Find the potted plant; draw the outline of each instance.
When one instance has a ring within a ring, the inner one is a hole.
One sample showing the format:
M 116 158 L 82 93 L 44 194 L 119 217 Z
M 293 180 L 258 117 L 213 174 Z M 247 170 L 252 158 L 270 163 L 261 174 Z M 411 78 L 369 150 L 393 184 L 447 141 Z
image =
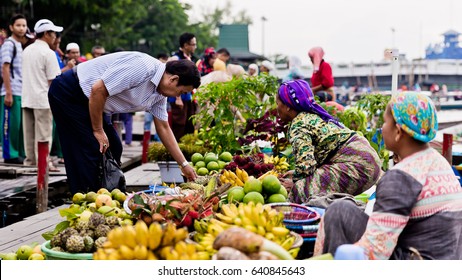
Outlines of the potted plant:
M 248 120 L 261 118 L 269 109 L 275 107 L 275 96 L 278 86 L 277 78 L 269 75 L 263 75 L 256 77 L 244 77 L 234 78 L 227 82 L 211 83 L 199 88 L 195 94 L 195 98 L 202 109 L 193 117 L 195 124 L 199 126 L 199 135 L 212 150 L 218 153 L 225 151 L 234 153 L 242 148 L 238 140 L 243 136 L 242 132 L 245 128 L 246 124 L 238 118 L 238 114 L 242 115 L 243 119 Z

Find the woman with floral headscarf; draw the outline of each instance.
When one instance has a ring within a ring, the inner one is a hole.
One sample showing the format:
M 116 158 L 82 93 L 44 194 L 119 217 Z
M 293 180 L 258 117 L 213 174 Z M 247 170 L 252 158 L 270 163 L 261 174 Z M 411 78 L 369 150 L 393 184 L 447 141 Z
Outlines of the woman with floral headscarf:
M 315 196 L 325 195 L 331 193 L 346 193 L 352 195 L 360 194 L 375 184 L 381 174 L 381 168 L 382 164 L 377 154 L 366 139 L 343 125 L 330 115 L 319 105 L 315 102 L 313 93 L 307 82 L 303 80 L 294 80 L 282 83 L 279 89 L 277 97 L 277 107 L 279 116 L 283 121 L 290 122 L 288 133 L 288 138 L 292 146 L 295 159 L 295 171 L 292 176 L 293 180 L 284 182 L 285 186 L 289 192 L 289 200 L 298 203 L 306 203 Z
M 350 202 L 338 201 L 330 205 L 321 221 L 315 246 L 315 254 L 326 252 L 334 254 L 341 244 L 355 244 L 351 248 L 355 248 L 363 253 L 365 258 L 374 259 L 411 259 L 416 257 L 426 259 L 462 259 L 462 189 L 451 167 L 445 158 L 428 144 L 435 137 L 438 127 L 436 110 L 429 97 L 416 92 L 394 94 L 386 109 L 382 128 L 386 148 L 398 155 L 400 161 L 388 171 L 378 182 L 375 195 L 376 201 L 370 217 Z
M 321 101 L 336 101 L 336 97 L 333 86 L 334 86 L 334 80 L 331 65 L 324 61 L 324 50 L 320 47 L 315 47 L 309 50 L 308 55 L 313 65 L 313 73 L 310 82 L 311 82 L 312 90 L 314 94 L 320 97 Z
M 204 55 L 203 56 L 196 64 L 200 73 L 201 76 L 203 76 L 210 73 L 214 71 L 213 65 L 216 59 L 217 55 L 213 47 L 209 47 L 204 51 Z

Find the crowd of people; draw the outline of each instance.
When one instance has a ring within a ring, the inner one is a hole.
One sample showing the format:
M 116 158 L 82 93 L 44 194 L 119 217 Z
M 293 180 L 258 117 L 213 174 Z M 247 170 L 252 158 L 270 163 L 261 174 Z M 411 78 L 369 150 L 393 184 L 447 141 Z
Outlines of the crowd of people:
M 207 47 L 200 58 L 196 57 L 197 39 L 194 34 L 186 32 L 179 36 L 178 49 L 170 55 L 160 52 L 156 58 L 141 52 L 117 50 L 107 55 L 103 46 L 93 46 L 90 56 L 82 56 L 78 43 L 68 43 L 63 53 L 59 46 L 63 28 L 44 18 L 35 23 L 33 37 L 28 31 L 26 17 L 15 14 L 10 23 L 11 36 L 3 44 L 1 51 L 2 74 L 1 109 L 3 157 L 5 163 L 21 164 L 32 166 L 37 164 L 37 147 L 45 146 L 65 164 L 69 187 L 72 193 L 95 191 L 101 186 L 100 167 L 103 155 L 109 148 L 116 161 L 120 162 L 123 147 L 120 136 L 112 123 L 115 116 L 126 125 L 125 145 L 130 145 L 133 112 L 145 111 L 144 130 L 150 130 L 154 122 L 157 140 L 161 141 L 177 162 L 187 180 L 195 180 L 198 176 L 178 147 L 178 142 L 183 136 L 194 132 L 195 128 L 191 118 L 200 108 L 194 98 L 195 91 L 203 84 L 226 81 L 238 76 L 271 75 L 276 66 L 267 59 L 258 64 L 250 64 L 246 71 L 242 66 L 230 63 L 232 55 L 226 48 Z M 318 102 L 335 102 L 332 69 L 324 59 L 324 50 L 316 46 L 307 53 L 313 65 L 313 71 L 309 84 L 299 72 L 300 62 L 295 59 L 289 61 L 290 75 L 282 81 L 276 96 L 276 104 L 279 117 L 288 124 L 287 138 L 293 149 L 295 169 L 285 175 L 284 184 L 291 202 L 307 205 L 312 199 L 338 193 L 354 196 L 375 187 L 376 202 L 372 214 L 368 215 L 356 204 L 348 200 L 339 200 L 329 204 L 321 220 L 314 254 L 333 253 L 344 244 L 353 244 L 367 259 L 410 259 L 416 252 L 425 259 L 462 259 L 462 189 L 448 162 L 428 144 L 435 137 L 438 125 L 435 107 L 429 98 L 419 93 L 403 93 L 393 96 L 385 111 L 382 132 L 386 148 L 395 154 L 398 162 L 384 174 L 381 161 L 365 137 L 346 127 L 322 107 Z M 49 170 L 53 172 L 56 168 L 50 161 Z

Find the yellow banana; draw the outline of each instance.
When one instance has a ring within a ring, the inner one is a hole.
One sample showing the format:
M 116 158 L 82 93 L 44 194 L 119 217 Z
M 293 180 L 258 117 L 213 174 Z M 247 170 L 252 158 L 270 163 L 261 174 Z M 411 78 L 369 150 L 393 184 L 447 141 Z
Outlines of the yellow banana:
M 158 258 L 154 253 L 153 251 L 148 250 L 147 259 L 148 260 L 158 260 Z
M 203 233 L 202 230 L 201 224 L 199 220 L 197 219 L 195 219 L 193 223 L 194 229 L 196 232 L 197 233 Z
M 134 258 L 140 260 L 146 260 L 148 255 L 148 250 L 146 246 L 141 245 L 136 245 L 133 251 L 134 253 Z
M 174 248 L 176 252 L 178 252 L 179 255 L 185 254 L 187 251 L 187 244 L 183 241 L 178 241 L 180 242 L 175 243 Z
M 124 226 L 123 229 L 123 238 L 126 245 L 133 249 L 137 245 L 136 238 L 136 232 L 134 226 Z
M 188 243 L 187 245 L 186 243 L 186 253 L 187 255 L 192 256 L 196 254 L 196 248 L 195 244 Z
M 275 239 L 275 237 L 273 233 L 271 232 L 266 232 L 265 237 L 267 239 L 271 241 L 274 241 Z
M 235 215 L 238 215 L 238 207 L 234 204 L 228 204 L 230 209 L 234 214 L 235 212 Z
M 158 248 L 161 242 L 163 233 L 162 228 L 162 226 L 158 223 L 152 223 L 149 227 L 149 234 L 148 247 L 152 250 L 154 250 Z
M 253 226 L 254 224 L 254 222 L 249 218 L 245 216 L 243 217 L 241 217 L 242 225 L 245 226 L 249 225 Z
M 241 226 L 242 224 L 242 219 L 238 217 L 236 217 L 235 219 L 234 217 L 233 224 L 237 226 Z
M 122 259 L 121 255 L 120 255 L 119 251 L 116 250 L 112 251 L 112 252 L 108 254 L 107 259 L 108 260 L 118 260 Z
M 242 170 L 238 167 L 236 167 L 236 172 L 235 173 L 240 180 L 242 177 L 241 172 L 242 174 Z
M 224 228 L 217 224 L 210 224 L 208 227 L 208 233 L 212 234 L 214 237 L 219 236 L 217 235 L 224 231 Z
M 257 227 L 256 227 L 253 225 L 244 225 L 244 228 L 254 233 L 257 233 L 258 232 Z
M 148 246 L 148 240 L 149 230 L 146 224 L 146 223 L 141 220 L 138 220 L 135 225 L 136 237 L 137 244 L 144 246 Z
M 115 246 L 113 247 L 117 247 L 123 244 L 125 244 L 123 229 L 122 227 L 116 227 L 109 232 L 107 236 L 108 240 Z
M 245 185 L 243 181 L 241 179 L 237 178 L 235 181 L 235 185 L 238 186 L 243 187 Z
M 288 235 L 290 231 L 286 228 L 282 226 L 275 226 L 277 227 L 273 227 L 271 231 L 276 237 L 284 237 Z
M 134 250 L 125 245 L 121 245 L 119 248 L 119 252 L 122 258 L 122 259 L 127 260 L 133 260 L 134 258 Z
M 211 218 L 211 222 L 220 226 L 225 230 L 229 228 L 234 226 L 233 224 L 229 224 L 221 221 L 217 219 L 213 218 L 212 220 Z
M 187 229 L 183 227 L 176 230 L 174 236 L 174 242 L 176 243 L 185 240 L 188 236 L 188 231 Z
M 219 220 L 225 223 L 229 224 L 233 224 L 234 218 L 229 216 L 224 215 L 220 213 L 217 213 L 216 216 Z
M 167 223 L 165 228 L 164 231 L 161 243 L 163 247 L 171 245 L 174 239 L 175 235 L 176 226 L 172 223 L 170 222 L 168 223 Z
M 265 228 L 264 227 L 259 225 L 258 227 L 257 225 L 257 233 L 258 235 L 265 236 L 266 232 Z
M 164 246 L 166 247 L 162 247 L 159 251 L 159 254 L 162 260 L 163 259 L 167 259 L 168 254 L 169 256 L 170 250 L 174 249 L 171 247 L 173 246 Z
M 300 250 L 300 247 L 296 247 L 296 248 L 289 249 L 288 252 L 293 256 L 291 257 L 295 258 L 297 257 Z
M 232 208 L 233 207 L 229 204 L 223 204 L 222 207 L 222 211 L 225 216 L 231 218 L 231 219 L 235 218 L 238 214 L 237 211 L 233 211 Z M 236 208 L 235 208 L 236 210 L 238 209 Z M 232 205 L 234 205 L 233 203 Z
M 208 231 L 208 225 L 207 221 L 203 219 L 204 220 L 201 220 L 202 231 L 203 233 L 207 233 Z
M 207 252 L 203 251 L 201 252 L 197 252 L 196 255 L 198 260 L 210 260 L 211 258 L 210 254 Z
M 242 176 L 241 180 L 245 183 L 249 178 L 249 176 L 246 170 L 242 170 L 242 173 L 241 171 Z
M 293 244 L 295 240 L 296 239 L 292 236 L 291 236 L 287 238 L 280 244 L 285 250 L 289 250 Z

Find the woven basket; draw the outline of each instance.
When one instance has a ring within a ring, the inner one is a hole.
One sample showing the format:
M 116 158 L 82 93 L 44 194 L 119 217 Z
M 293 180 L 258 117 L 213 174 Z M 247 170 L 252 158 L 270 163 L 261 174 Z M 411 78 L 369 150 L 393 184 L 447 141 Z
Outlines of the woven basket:
M 297 225 L 309 225 L 317 222 L 320 218 L 320 214 L 312 208 L 303 205 L 292 203 L 287 203 L 271 203 L 269 204 L 271 207 L 284 214 L 284 223 L 286 226 Z

